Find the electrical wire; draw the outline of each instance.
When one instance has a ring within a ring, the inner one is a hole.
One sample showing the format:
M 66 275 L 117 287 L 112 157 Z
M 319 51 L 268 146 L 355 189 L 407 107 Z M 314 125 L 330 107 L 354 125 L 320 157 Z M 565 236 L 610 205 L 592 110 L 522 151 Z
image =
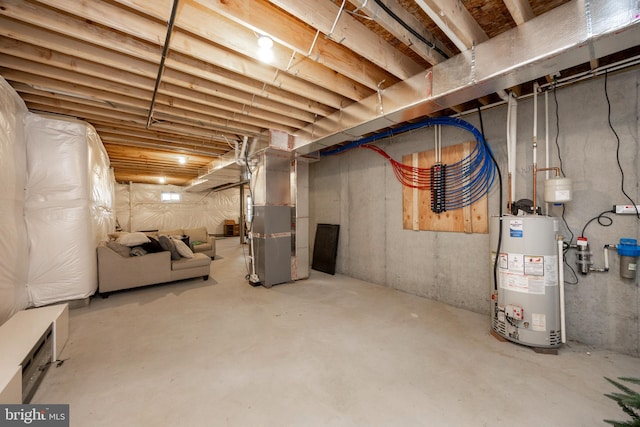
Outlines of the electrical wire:
M 560 166 L 560 170 L 563 177 L 566 177 L 563 167 L 563 162 L 560 148 L 558 139 L 559 139 L 560 130 L 559 107 L 557 96 L 557 85 L 554 84 L 553 89 L 554 100 L 556 108 L 555 107 L 556 125 L 556 133 L 555 144 L 557 148 L 558 157 Z M 554 80 L 555 82 L 555 77 Z
M 581 233 L 581 237 L 584 237 L 584 234 L 586 229 L 589 224 L 596 220 L 597 220 L 598 224 L 604 227 L 608 227 L 612 225 L 613 223 L 613 218 L 610 217 L 605 215 L 605 214 L 609 213 L 613 213 L 611 209 L 602 212 L 598 215 L 597 216 L 592 218 L 587 222 L 583 228 Z M 608 220 L 604 223 L 603 221 L 604 219 Z
M 563 242 L 563 260 L 564 264 L 568 267 L 576 281 L 570 282 L 566 280 L 563 282 L 566 284 L 572 285 L 576 285 L 580 282 L 579 281 L 578 277 L 574 269 L 571 265 L 567 263 L 565 254 L 566 254 L 570 247 L 567 242 Z
M 501 250 L 502 238 L 502 217 L 499 211 L 499 222 L 498 239 L 496 251 L 496 254 L 493 265 L 494 290 L 497 290 L 498 287 L 497 272 L 498 261 Z M 501 171 L 497 162 L 490 148 L 488 151 L 495 166 L 498 175 L 499 189 L 499 202 L 500 210 L 502 209 L 503 199 L 503 184 Z M 478 114 L 480 123 L 482 138 L 484 142 L 488 147 L 485 137 L 482 114 L 481 108 L 478 105 Z
M 568 242 L 566 241 L 563 242 L 563 250 L 562 254 L 563 260 L 564 265 L 566 265 L 572 273 L 575 279 L 573 283 L 566 280 L 565 279 L 564 284 L 577 285 L 579 281 L 578 277 L 575 271 L 571 265 L 567 261 L 566 255 L 571 247 L 571 243 L 574 238 L 574 234 L 571 229 L 567 221 L 565 216 L 566 204 L 562 204 L 562 212 L 561 217 L 567 230 L 570 234 L 570 238 Z
M 384 11 L 409 32 L 421 41 L 441 55 L 446 59 L 450 59 L 448 55 L 434 44 L 419 33 L 398 16 L 388 7 L 380 0 L 375 0 L 376 4 L 378 4 Z
M 640 212 L 637 205 L 633 199 L 626 193 L 624 186 L 625 175 L 620 161 L 620 151 L 621 141 L 618 134 L 614 128 L 612 124 L 611 117 L 611 103 L 609 98 L 607 85 L 608 79 L 608 71 L 605 71 L 604 86 L 605 95 L 608 107 L 608 123 L 610 128 L 614 134 L 617 142 L 616 155 L 617 164 L 621 174 L 621 190 L 624 195 L 631 203 L 634 207 L 636 211 L 636 215 L 639 220 L 640 218 Z
M 559 105 L 557 97 L 557 84 L 554 84 L 553 89 L 554 103 L 555 101 L 556 131 L 555 143 L 557 150 L 558 158 L 560 167 L 560 171 L 563 177 L 566 177 L 563 167 L 563 160 L 561 155 L 561 151 L 559 143 L 560 125 L 559 109 Z M 566 205 L 562 203 L 562 212 L 561 217 L 570 235 L 570 239 L 567 243 L 567 247 L 563 253 L 563 261 L 569 268 L 573 270 L 571 266 L 567 263 L 565 255 L 571 245 L 574 238 L 574 234 L 571 229 L 566 219 L 565 212 L 566 214 Z M 553 82 L 556 82 L 555 77 Z M 577 275 L 576 278 L 577 281 Z
M 566 210 L 566 204 L 562 204 L 562 209 L 561 218 L 566 228 L 570 235 L 569 241 L 563 241 L 563 251 L 561 255 L 563 258 L 563 263 L 572 273 L 575 279 L 574 283 L 564 280 L 564 284 L 577 285 L 579 281 L 578 277 L 573 268 L 567 261 L 567 257 L 566 256 L 574 238 L 574 234 L 565 216 Z M 561 174 L 564 178 L 566 176 L 564 172 L 560 146 L 559 144 L 560 124 L 559 109 L 559 105 L 557 97 L 557 82 L 554 77 L 553 93 L 555 106 L 556 126 L 556 130 L 555 145 L 556 145 Z

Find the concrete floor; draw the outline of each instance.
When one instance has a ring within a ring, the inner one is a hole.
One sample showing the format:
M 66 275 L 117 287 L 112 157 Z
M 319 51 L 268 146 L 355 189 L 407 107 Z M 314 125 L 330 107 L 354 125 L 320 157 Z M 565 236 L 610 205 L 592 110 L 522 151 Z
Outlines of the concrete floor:
M 581 426 L 604 425 L 603 419 L 627 420 L 625 414 L 603 394 L 614 390 L 602 377 L 640 376 L 640 359 L 569 343 L 556 356 L 537 354 L 525 347 L 498 341 L 490 335 L 488 317 L 339 275 L 333 276 L 313 271 L 309 280 L 269 288 L 253 288 L 244 280 L 245 264 L 237 238 L 218 240 L 218 258 L 212 263 L 212 278 L 206 282 L 199 279 L 117 293 L 104 300 L 95 297 L 89 306 L 71 310 L 70 338 L 61 356 L 66 362 L 49 370 L 31 403 L 70 403 L 71 426 L 508 426 Z

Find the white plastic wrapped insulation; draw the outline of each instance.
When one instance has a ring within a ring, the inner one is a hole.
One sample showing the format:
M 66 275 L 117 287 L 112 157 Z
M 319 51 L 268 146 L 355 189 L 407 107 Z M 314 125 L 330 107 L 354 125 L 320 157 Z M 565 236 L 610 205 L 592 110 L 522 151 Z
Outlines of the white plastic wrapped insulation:
M 106 239 L 108 234 L 114 231 L 116 219 L 115 214 L 115 180 L 113 170 L 110 166 L 110 161 L 108 155 L 100 138 L 94 128 L 89 124 L 85 123 L 88 146 L 88 155 L 90 202 L 92 232 L 94 247 L 101 241 Z
M 132 230 L 130 226 L 130 199 L 129 184 L 115 184 L 115 204 L 116 214 L 117 220 L 122 230 L 128 231 Z
M 28 296 L 26 286 L 29 260 L 27 232 L 24 217 L 24 190 L 26 182 L 26 146 L 23 121 L 28 108 L 10 85 L 0 75 L 0 240 L 0 325 L 10 318 L 14 313 L 28 306 Z
M 240 191 L 238 187 L 216 192 L 209 191 L 197 193 L 183 191 L 183 187 L 170 185 L 138 184 L 117 184 L 117 216 L 122 227 L 130 231 L 153 230 L 163 230 L 181 228 L 191 228 L 205 226 L 210 234 L 223 234 L 223 225 L 225 220 L 232 219 L 238 222 L 240 214 Z M 176 193 L 180 194 L 180 201 L 172 202 L 161 202 L 161 196 L 162 192 Z M 127 222 L 130 228 L 125 228 Z
M 97 288 L 97 264 L 95 252 L 98 242 L 115 229 L 114 185 L 107 155 L 95 130 L 85 122 L 45 117 L 28 113 L 26 120 L 27 142 L 27 192 L 25 214 L 30 246 L 30 261 L 27 285 L 31 305 L 40 306 L 60 301 L 86 298 L 94 293 Z

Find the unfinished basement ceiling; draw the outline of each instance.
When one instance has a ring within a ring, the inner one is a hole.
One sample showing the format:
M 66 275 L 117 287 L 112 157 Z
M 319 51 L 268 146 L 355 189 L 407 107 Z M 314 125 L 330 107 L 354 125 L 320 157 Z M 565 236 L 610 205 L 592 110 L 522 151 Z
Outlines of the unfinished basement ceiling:
M 159 183 L 162 176 L 169 184 L 186 185 L 212 171 L 211 161 L 233 154 L 234 145 L 245 137 L 266 140 L 269 129 L 298 134 L 330 120 L 342 111 L 369 110 L 366 103 L 387 90 L 422 75 L 438 64 L 443 64 L 524 25 L 571 2 L 589 12 L 590 1 L 498 0 L 312 0 L 107 0 L 103 1 L 33 0 L 0 0 L 0 74 L 16 89 L 31 111 L 76 117 L 91 122 L 103 140 L 119 182 Z M 428 116 L 447 115 L 499 101 L 497 94 L 469 91 L 455 98 L 457 103 L 429 109 Z M 622 44 L 602 50 L 606 54 L 558 71 L 563 77 L 638 54 L 638 48 Z M 269 62 L 259 59 L 258 36 L 267 34 L 274 41 Z M 531 91 L 531 79 L 500 89 Z M 526 43 L 537 44 L 536 32 L 528 32 Z M 531 77 L 545 83 L 547 69 Z M 376 120 L 375 111 L 360 121 Z M 212 180 L 209 188 L 226 183 Z M 566 19 L 586 19 L 581 16 Z

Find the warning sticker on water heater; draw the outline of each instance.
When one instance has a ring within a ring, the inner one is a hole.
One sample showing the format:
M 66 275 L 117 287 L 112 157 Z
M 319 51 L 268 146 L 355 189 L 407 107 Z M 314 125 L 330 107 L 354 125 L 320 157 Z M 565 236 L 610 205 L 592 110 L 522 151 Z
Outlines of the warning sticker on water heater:
M 530 256 L 528 255 L 524 257 L 524 274 L 528 275 L 539 276 L 544 276 L 545 271 L 544 268 L 544 256 Z
M 498 258 L 499 272 L 499 283 L 501 288 L 524 293 L 544 295 L 548 286 L 557 286 L 557 267 L 558 257 L 554 255 L 526 255 L 518 253 L 501 253 Z
M 532 330 L 535 331 L 546 331 L 546 315 L 544 314 L 536 313 L 532 313 Z
M 522 238 L 523 236 L 523 221 L 521 220 L 510 220 L 510 237 L 518 238 Z

